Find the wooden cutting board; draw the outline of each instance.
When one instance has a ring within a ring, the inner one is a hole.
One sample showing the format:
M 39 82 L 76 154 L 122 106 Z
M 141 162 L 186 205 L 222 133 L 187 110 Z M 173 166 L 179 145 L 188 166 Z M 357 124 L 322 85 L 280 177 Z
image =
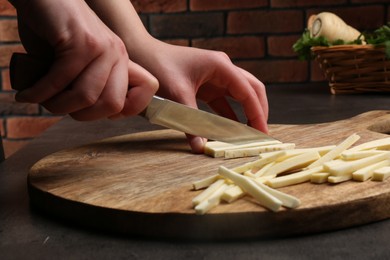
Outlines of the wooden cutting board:
M 28 176 L 28 183 L 31 202 L 37 207 L 60 218 L 85 226 L 129 234 L 151 237 L 189 239 L 229 239 L 280 236 L 286 236 L 340 229 L 390 218 L 390 181 L 379 182 L 369 181 L 363 183 L 351 181 L 335 185 L 305 183 L 280 189 L 299 198 L 302 203 L 298 209 L 283 209 L 278 212 L 270 212 L 246 197 L 231 204 L 224 203 L 205 215 L 196 215 L 190 202 L 200 191 L 192 191 L 192 182 L 216 173 L 218 166 L 224 165 L 230 168 L 255 159 L 247 158 L 227 160 L 192 154 L 183 134 L 172 130 L 159 130 L 120 136 L 57 152 L 38 161 L 31 169 Z M 359 143 L 388 136 L 390 132 L 390 111 L 371 111 L 350 119 L 329 123 L 306 125 L 270 125 L 270 134 L 283 142 L 294 142 L 298 148 L 337 144 L 353 133 L 358 133 L 362 137 Z

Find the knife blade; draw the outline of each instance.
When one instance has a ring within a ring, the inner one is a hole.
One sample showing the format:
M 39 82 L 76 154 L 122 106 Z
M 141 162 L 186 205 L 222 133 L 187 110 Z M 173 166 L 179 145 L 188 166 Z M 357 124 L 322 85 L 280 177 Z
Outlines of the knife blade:
M 222 117 L 215 114 L 200 110 L 166 99 L 156 96 L 154 96 L 148 106 L 140 115 L 144 116 L 150 123 L 158 125 L 190 134 L 203 137 L 212 140 L 220 141 L 235 144 L 240 144 L 258 141 L 274 141 L 275 139 L 262 132 L 239 122 Z M 10 64 L 10 76 L 12 88 L 16 90 L 22 90 L 30 86 L 42 77 L 48 70 L 50 63 L 45 61 L 39 60 L 26 54 L 13 53 Z

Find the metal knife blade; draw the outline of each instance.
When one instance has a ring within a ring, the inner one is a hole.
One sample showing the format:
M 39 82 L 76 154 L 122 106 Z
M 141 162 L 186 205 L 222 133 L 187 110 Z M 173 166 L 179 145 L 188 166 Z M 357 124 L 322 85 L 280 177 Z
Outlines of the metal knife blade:
M 235 144 L 239 144 L 257 141 L 274 141 L 275 139 L 253 128 L 241 123 L 204 111 L 196 109 L 156 96 L 154 96 L 152 100 L 144 112 L 144 117 L 148 119 L 150 123 L 160 125 L 172 129 L 213 140 Z

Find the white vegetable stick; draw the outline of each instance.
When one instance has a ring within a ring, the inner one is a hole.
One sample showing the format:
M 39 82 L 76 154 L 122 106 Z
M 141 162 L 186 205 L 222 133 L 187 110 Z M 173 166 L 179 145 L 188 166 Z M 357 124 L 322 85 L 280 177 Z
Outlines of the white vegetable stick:
M 387 151 L 379 150 L 369 150 L 355 151 L 347 150 L 342 153 L 341 153 L 340 157 L 344 160 L 354 160 L 363 158 L 379 154 Z
M 354 134 L 347 138 L 342 142 L 323 156 L 308 166 L 308 168 L 313 168 L 321 165 L 324 163 L 332 160 L 338 156 L 344 151 L 350 147 L 357 141 L 360 139 L 360 135 Z
M 225 151 L 224 157 L 227 159 L 238 158 L 246 157 L 257 156 L 262 153 L 270 152 L 274 151 L 285 150 L 293 149 L 295 148 L 295 144 L 291 143 L 283 143 L 279 144 L 275 144 L 260 146 L 244 148 L 237 148 L 226 150 Z
M 388 138 L 379 139 L 367 142 L 356 146 L 349 149 L 351 151 L 357 151 L 373 149 L 389 149 L 390 147 L 390 137 L 386 137 Z
M 258 202 L 263 206 L 273 211 L 278 211 L 283 203 L 281 201 L 262 189 L 259 188 L 259 187 L 254 181 L 247 177 L 241 175 L 223 166 L 220 166 L 218 172 L 220 174 L 224 177 L 230 179 L 243 190 L 250 195 Z
M 374 181 L 383 181 L 390 177 L 390 166 L 385 166 L 387 167 L 383 167 L 374 171 L 372 179 Z
M 358 170 L 352 173 L 353 180 L 360 181 L 365 181 L 372 177 L 375 170 L 390 165 L 390 161 L 388 158 L 387 160 L 381 161 L 377 163 L 372 164 Z
M 219 179 L 211 185 L 205 190 L 201 193 L 196 196 L 192 201 L 193 204 L 196 205 L 200 204 L 201 202 L 205 200 L 221 186 L 225 183 L 225 180 L 223 179 Z
M 204 214 L 213 208 L 220 204 L 221 196 L 228 186 L 227 184 L 223 184 L 216 190 L 212 193 L 208 199 L 203 201 L 195 207 L 196 214 L 202 215 L 203 214 Z
M 216 174 L 211 176 L 210 176 L 200 180 L 196 181 L 193 182 L 193 186 L 194 190 L 197 190 L 208 187 L 209 186 L 220 178 L 220 175 Z
M 275 164 L 266 171 L 263 175 L 263 176 L 272 175 L 277 175 L 279 174 L 290 170 L 302 168 L 321 157 L 317 151 L 312 151 L 314 152 L 309 152 L 292 157 L 286 160 Z
M 245 164 L 238 166 L 232 169 L 234 171 L 238 173 L 242 173 L 253 168 L 259 168 L 266 164 L 267 164 L 273 161 L 280 156 L 283 156 L 285 153 L 285 151 L 278 151 L 276 152 L 264 154 L 261 155 L 260 158 L 252 162 L 249 162 Z
M 244 196 L 245 194 L 245 193 L 240 187 L 236 185 L 232 185 L 232 186 L 225 190 L 221 198 L 223 200 L 229 203 L 231 203 L 236 200 Z
M 315 173 L 323 171 L 323 166 L 319 166 L 314 168 L 305 170 L 287 175 L 270 179 L 265 182 L 265 184 L 273 188 L 278 188 L 286 186 L 288 186 L 305 182 L 310 181 L 311 176 L 314 172 Z
M 329 183 L 333 183 L 333 184 L 347 181 L 352 179 L 352 175 L 350 174 L 346 175 L 338 176 L 330 176 L 328 177 L 328 181 Z
M 295 208 L 299 206 L 300 204 L 300 200 L 295 197 L 285 193 L 279 191 L 269 187 L 268 186 L 263 184 L 263 182 L 259 181 L 256 178 L 255 181 L 257 185 L 258 185 L 267 192 L 274 196 L 281 201 L 282 201 L 283 205 L 284 206 L 290 208 Z
M 289 150 L 286 150 L 286 155 L 284 156 L 279 157 L 276 161 L 279 162 L 279 161 L 283 161 L 291 157 L 299 155 L 304 153 L 316 151 L 322 156 L 328 152 L 335 147 L 337 147 L 334 145 L 331 145 L 327 146 L 318 147 L 308 148 L 301 148 Z
M 238 145 L 232 144 L 216 141 L 212 141 L 206 142 L 204 149 L 204 153 L 207 155 L 214 157 L 224 157 L 225 153 L 225 150 L 246 148 L 260 146 L 264 146 L 281 143 L 280 141 L 274 140 L 276 141 L 258 142 L 253 142 L 245 144 Z
M 319 184 L 324 183 L 328 181 L 329 173 L 323 172 L 319 172 L 317 173 L 313 173 L 310 178 L 310 182 L 313 183 Z
M 358 170 L 369 165 L 385 160 L 390 158 L 390 152 L 386 152 L 380 154 L 360 159 L 351 161 L 344 161 L 334 165 L 325 163 L 324 166 L 325 171 L 329 172 L 332 176 L 339 176 L 352 174 L 353 172 Z
M 260 177 L 264 175 L 268 170 L 271 167 L 276 163 L 274 162 L 270 162 L 272 163 L 268 163 L 268 164 L 263 166 L 261 169 L 254 173 L 255 178 L 256 177 Z

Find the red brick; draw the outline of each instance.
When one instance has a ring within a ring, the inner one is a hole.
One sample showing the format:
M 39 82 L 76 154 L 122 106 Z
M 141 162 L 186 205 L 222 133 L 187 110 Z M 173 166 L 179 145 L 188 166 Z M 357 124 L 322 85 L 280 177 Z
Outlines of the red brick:
M 0 134 L 3 138 L 5 136 L 4 125 L 4 119 L 0 118 Z
M 11 19 L 13 20 L 0 20 L 0 41 L 5 42 L 13 42 L 20 41 L 18 30 L 17 20 L 15 19 Z
M 224 17 L 222 13 L 194 13 L 190 14 L 164 15 L 157 15 L 150 17 L 150 28 L 151 34 L 158 38 L 169 38 L 202 37 L 207 37 L 211 35 L 215 36 L 222 35 L 224 28 Z
M 37 115 L 39 112 L 39 105 L 35 104 L 27 103 L 19 103 L 14 100 L 14 92 L 0 92 L 0 114 L 3 115 Z
M 16 15 L 16 11 L 14 7 L 6 0 L 0 0 L 0 15 L 5 16 L 14 16 Z
M 346 23 L 355 28 L 362 31 L 367 30 L 373 30 L 378 28 L 385 23 L 385 10 L 383 6 L 379 5 L 369 5 L 367 6 L 344 7 L 336 8 L 316 9 L 312 9 L 308 10 L 306 20 L 307 20 L 310 15 L 319 13 L 325 11 L 334 13 L 346 22 Z M 376 14 L 374 15 L 366 15 L 368 14 Z
M 228 16 L 228 20 L 227 29 L 228 33 L 234 34 L 253 33 L 272 33 L 295 32 L 302 32 L 303 28 L 303 13 L 300 11 L 281 10 L 279 11 L 247 11 L 231 12 Z
M 4 154 L 6 159 L 23 147 L 28 144 L 30 140 L 11 140 L 3 139 L 2 142 L 3 142 Z
M 149 0 L 135 0 L 131 1 L 135 9 L 140 13 L 164 13 L 179 12 L 186 11 L 187 9 L 187 0 L 159 0 L 155 1 Z
M 6 119 L 6 126 L 7 138 L 31 138 L 35 137 L 39 135 L 52 125 L 63 117 L 14 117 Z
M 196 39 L 192 41 L 192 46 L 199 48 L 214 50 L 222 51 L 226 53 L 229 57 L 233 59 L 238 58 L 256 58 L 264 56 L 264 41 L 263 37 L 244 36 L 242 37 L 228 37 L 222 38 Z
M 190 0 L 190 10 L 199 11 L 222 10 L 240 9 L 251 8 L 264 7 L 268 6 L 268 0 L 242 0 L 238 1 L 226 0 Z
M 296 7 L 315 6 L 324 6 L 340 4 L 345 4 L 349 1 L 345 0 L 329 0 L 323 1 L 303 0 L 297 0 L 293 1 L 289 0 L 271 0 L 271 7 L 278 7 L 276 8 L 285 7 Z
M 11 86 L 9 73 L 9 69 L 4 69 L 2 70 L 1 71 L 1 89 L 4 91 L 10 91 L 12 89 Z
M 256 76 L 260 80 L 264 83 L 279 83 L 298 82 L 302 82 L 307 81 L 308 77 L 308 62 L 299 61 L 295 60 L 263 60 L 259 61 L 247 61 L 235 62 L 236 65 L 250 72 Z
M 267 39 L 268 53 L 270 56 L 289 57 L 293 57 L 298 55 L 293 51 L 292 47 L 295 42 L 302 36 L 300 35 L 290 35 L 286 36 L 269 36 Z
M 9 65 L 10 59 L 13 52 L 24 52 L 24 49 L 22 45 L 20 44 L 11 44 L 7 45 L 0 45 L 0 54 L 1 52 L 0 59 L 0 67 L 8 67 Z

